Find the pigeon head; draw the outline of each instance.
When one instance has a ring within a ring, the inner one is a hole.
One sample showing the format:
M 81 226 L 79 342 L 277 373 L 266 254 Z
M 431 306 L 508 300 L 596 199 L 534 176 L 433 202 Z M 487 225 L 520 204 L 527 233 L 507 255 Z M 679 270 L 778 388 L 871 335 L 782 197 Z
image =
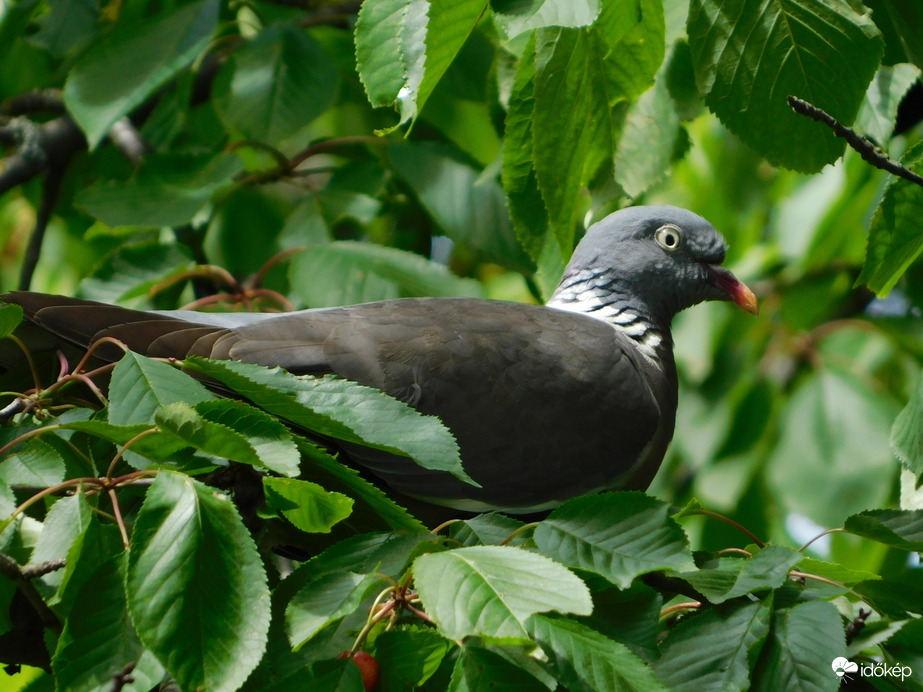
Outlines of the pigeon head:
M 755 314 L 759 308 L 754 294 L 728 270 L 721 266 L 727 251 L 726 242 L 710 223 L 697 214 L 672 206 L 637 206 L 617 211 L 590 227 L 576 249 L 559 286 L 549 305 L 582 312 L 618 322 L 618 316 L 627 310 L 644 318 L 659 329 L 666 329 L 676 313 L 697 303 L 708 300 L 732 301 L 745 310 Z

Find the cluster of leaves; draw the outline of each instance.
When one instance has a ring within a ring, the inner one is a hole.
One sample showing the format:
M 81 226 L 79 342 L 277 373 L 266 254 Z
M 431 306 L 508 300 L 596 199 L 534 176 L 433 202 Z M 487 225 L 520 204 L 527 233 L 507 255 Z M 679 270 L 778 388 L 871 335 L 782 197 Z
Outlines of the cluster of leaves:
M 380 689 L 483 689 L 488 682 L 527 689 L 833 689 L 832 660 L 841 656 L 914 668 L 907 688 L 923 686 L 923 592 L 907 551 L 921 551 L 923 387 L 914 390 L 923 357 L 920 323 L 923 186 L 877 172 L 853 152 L 818 176 L 799 176 L 764 163 L 812 174 L 842 157 L 846 144 L 823 125 L 791 112 L 785 97 L 797 95 L 872 138 L 911 171 L 923 171 L 919 131 L 896 137 L 899 106 L 920 75 L 923 14 L 915 0 L 544 0 L 366 0 L 360 9 L 350 2 L 118 2 L 25 0 L 0 7 L 0 143 L 8 149 L 0 175 L 1 276 L 21 263 L 20 285 L 71 293 L 138 306 L 315 307 L 413 295 L 547 296 L 585 223 L 629 201 L 675 203 L 701 212 L 727 235 L 738 274 L 758 277 L 765 318 L 747 327 L 722 305 L 696 308 L 675 324 L 682 389 L 676 442 L 651 496 L 629 493 L 575 499 L 535 526 L 497 515 L 473 518 L 434 533 L 318 445 L 293 434 L 277 418 L 329 440 L 386 448 L 461 475 L 457 452 L 444 427 L 377 393 L 338 380 L 311 380 L 242 365 L 195 360 L 182 365 L 254 404 L 219 399 L 175 367 L 134 354 L 96 372 L 69 367 L 47 387 L 28 373 L 6 372 L 28 405 L 3 435 L 0 579 L 0 656 L 50 669 L 33 689 L 151 689 L 167 674 L 184 689 L 287 689 L 310 682 L 322 689 L 361 689 L 358 668 L 336 654 L 360 646 L 381 661 Z M 799 552 L 799 522 L 846 529 Z M 777 545 L 741 536 L 691 500 L 695 497 Z M 288 574 L 270 551 L 292 545 L 313 556 Z M 61 398 L 86 385 L 96 405 L 57 410 Z M 890 445 L 903 464 L 901 510 L 873 509 L 895 504 L 898 466 L 889 452 Z M 882 297 L 896 287 L 887 303 L 851 289 L 858 281 Z M 10 308 L 0 314 L 7 335 L 19 319 Z M 671 518 L 665 499 L 687 509 Z
M 891 665 L 911 671 L 921 651 L 920 593 L 871 574 L 815 559 L 791 548 L 759 543 L 716 553 L 694 554 L 679 521 L 705 511 L 693 504 L 671 517 L 669 504 L 635 491 L 574 498 L 534 525 L 496 514 L 448 522 L 433 532 L 324 449 L 293 433 L 277 419 L 336 440 L 400 450 L 427 467 L 458 456 L 449 431 L 394 399 L 347 381 L 301 377 L 248 364 L 191 357 L 183 367 L 259 405 L 217 398 L 197 380 L 170 364 L 129 352 L 112 367 L 68 374 L 28 399 L 34 421 L 6 430 L 0 489 L 5 580 L 0 580 L 0 623 L 21 638 L 24 625 L 12 604 L 23 597 L 42 621 L 25 645 L 34 647 L 28 661 L 41 665 L 46 644 L 56 690 L 150 689 L 167 674 L 183 689 L 280 690 L 308 684 L 319 690 L 363 690 L 361 670 L 337 654 L 362 648 L 381 662 L 378 689 L 480 690 L 490 685 L 527 690 L 791 689 L 832 689 L 831 661 L 879 645 Z M 877 510 L 851 516 L 843 530 L 903 550 L 923 550 L 920 512 Z M 329 545 L 282 578 L 268 548 L 277 541 L 330 533 L 339 525 L 353 534 Z M 43 421 L 58 395 L 111 369 L 110 402 L 101 412 L 74 406 Z M 8 333 L 21 315 L 9 305 L 0 312 Z M 15 488 L 44 488 L 16 506 Z M 386 531 L 359 532 L 371 514 Z M 40 521 L 25 512 L 43 500 L 47 503 Z M 882 616 L 868 625 L 866 603 Z M 841 611 L 855 611 L 851 632 Z M 369 425 L 388 416 L 388 427 Z

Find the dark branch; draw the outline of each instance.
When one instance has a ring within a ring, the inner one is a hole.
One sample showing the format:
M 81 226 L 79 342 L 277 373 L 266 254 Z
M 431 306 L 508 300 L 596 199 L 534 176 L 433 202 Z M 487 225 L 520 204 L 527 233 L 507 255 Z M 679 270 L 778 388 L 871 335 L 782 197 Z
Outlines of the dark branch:
M 0 107 L 0 111 L 12 116 L 41 111 L 59 114 L 64 113 L 64 106 L 60 91 L 55 89 L 36 89 L 7 99 Z
M 23 291 L 29 290 L 34 272 L 41 255 L 41 249 L 47 228 L 53 214 L 57 201 L 64 170 L 56 167 L 50 169 L 44 178 L 42 195 L 36 219 L 35 227 L 30 237 L 23 260 L 18 287 Z
M 846 140 L 849 145 L 861 155 L 863 159 L 872 165 L 923 187 L 923 177 L 913 172 L 887 156 L 870 140 L 860 135 L 852 129 L 841 124 L 834 118 L 824 111 L 801 99 L 794 96 L 788 96 L 788 102 L 795 112 L 804 115 L 824 124 L 831 128 L 835 135 Z

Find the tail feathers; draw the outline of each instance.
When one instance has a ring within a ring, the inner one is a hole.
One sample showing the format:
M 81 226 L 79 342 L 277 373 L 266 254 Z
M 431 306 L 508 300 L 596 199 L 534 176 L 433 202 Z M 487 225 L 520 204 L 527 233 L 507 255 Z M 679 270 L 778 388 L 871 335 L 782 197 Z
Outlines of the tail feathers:
M 26 292 L 13 292 L 0 297 L 5 302 L 20 304 L 28 320 L 66 342 L 84 349 L 105 336 L 115 338 L 132 350 L 149 356 L 185 358 L 200 339 L 215 339 L 228 330 L 217 327 L 189 322 L 182 319 L 80 299 Z M 117 345 L 105 345 L 98 350 L 97 355 L 104 359 L 113 360 L 121 356 L 122 350 Z M 204 356 L 208 351 L 199 351 Z

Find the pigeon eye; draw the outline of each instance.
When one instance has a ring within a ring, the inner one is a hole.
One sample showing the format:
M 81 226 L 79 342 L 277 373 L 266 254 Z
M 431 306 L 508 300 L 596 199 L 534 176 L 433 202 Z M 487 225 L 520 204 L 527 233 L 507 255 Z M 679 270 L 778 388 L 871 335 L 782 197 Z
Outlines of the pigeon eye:
M 672 252 L 679 248 L 681 237 L 679 229 L 671 225 L 664 225 L 657 229 L 654 236 L 657 243 L 666 250 Z

